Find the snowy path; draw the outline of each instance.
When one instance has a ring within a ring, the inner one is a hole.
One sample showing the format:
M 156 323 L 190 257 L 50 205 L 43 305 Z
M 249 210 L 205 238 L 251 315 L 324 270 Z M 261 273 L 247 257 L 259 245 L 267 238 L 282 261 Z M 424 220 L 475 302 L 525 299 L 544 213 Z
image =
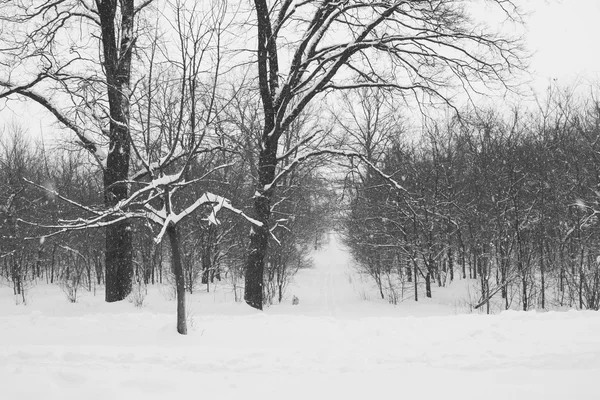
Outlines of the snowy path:
M 328 246 L 313 255 L 314 268 L 299 271 L 293 282 L 288 289 L 288 293 L 296 295 L 300 300 L 300 308 L 305 312 L 312 312 L 325 315 L 336 315 L 344 304 L 354 304 L 358 299 L 359 295 L 352 284 L 353 275 L 356 275 L 350 266 L 350 259 L 348 254 L 332 234 Z
M 299 271 L 288 288 L 285 304 L 269 308 L 265 311 L 270 314 L 295 314 L 317 316 L 332 316 L 346 318 L 382 316 L 440 316 L 457 313 L 457 308 L 449 304 L 438 304 L 439 296 L 434 296 L 436 301 L 432 302 L 422 298 L 418 305 L 411 300 L 403 303 L 401 307 L 390 306 L 387 301 L 380 298 L 379 292 L 371 278 L 358 273 L 353 266 L 353 262 L 347 250 L 336 235 L 330 235 L 329 242 L 324 248 L 314 253 L 312 257 L 315 267 Z M 290 305 L 293 294 L 299 298 L 300 304 L 296 308 Z M 412 298 L 412 288 L 406 296 Z
M 74 305 L 49 294 L 26 307 L 13 305 L 5 287 L 0 289 L 0 398 L 13 400 L 68 399 L 111 400 L 163 399 L 181 395 L 188 398 L 227 399 L 377 399 L 382 398 L 504 400 L 600 399 L 600 386 L 595 382 L 600 373 L 600 315 L 594 312 L 534 313 L 509 312 L 494 316 L 469 315 L 422 317 L 404 317 L 394 314 L 396 308 L 381 302 L 366 302 L 358 292 L 357 276 L 347 269 L 347 255 L 334 243 L 333 250 L 316 254 L 317 268 L 303 271 L 291 289 L 300 299 L 300 306 L 285 305 L 270 308 L 265 313 L 255 312 L 241 303 L 220 307 L 192 302 L 190 336 L 182 337 L 174 333 L 174 314 L 164 312 L 175 304 L 157 298 L 140 310 L 126 302 L 108 305 L 93 297 Z

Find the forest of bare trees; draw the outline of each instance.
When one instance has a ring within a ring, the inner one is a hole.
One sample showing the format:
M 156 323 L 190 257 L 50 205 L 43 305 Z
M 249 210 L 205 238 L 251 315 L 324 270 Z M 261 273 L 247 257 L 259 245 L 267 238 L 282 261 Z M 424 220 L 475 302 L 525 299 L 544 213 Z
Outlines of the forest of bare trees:
M 553 88 L 534 110 L 514 108 L 511 113 L 495 110 L 463 112 L 459 118 L 440 119 L 429 124 L 419 138 L 396 137 L 394 144 L 377 148 L 381 155 L 378 167 L 401 183 L 405 191 L 399 190 L 368 170 L 353 179 L 349 191 L 351 195 L 351 211 L 345 222 L 347 234 L 346 240 L 362 269 L 374 279 L 382 297 L 394 303 L 408 297 L 432 296 L 432 285 L 446 286 L 456 279 L 470 279 L 477 282 L 478 293 L 471 307 L 489 309 L 493 300 L 503 308 L 540 309 L 566 306 L 596 310 L 600 308 L 600 261 L 597 250 L 598 226 L 597 216 L 599 188 L 598 157 L 600 110 L 595 96 L 576 96 L 572 91 Z
M 124 300 L 150 284 L 169 281 L 177 295 L 178 332 L 186 334 L 185 295 L 198 290 L 210 291 L 214 283 L 225 280 L 238 300 L 258 309 L 284 299 L 285 289 L 296 270 L 310 266 L 309 254 L 334 225 L 343 230 L 347 244 L 361 268 L 374 278 L 382 297 L 396 304 L 410 288 L 413 297 L 432 296 L 431 285 L 445 285 L 458 277 L 479 281 L 479 309 L 500 295 L 506 308 L 517 303 L 524 309 L 560 305 L 600 308 L 598 265 L 595 254 L 598 124 L 600 118 L 595 100 L 576 99 L 555 91 L 535 107 L 478 109 L 469 96 L 484 93 L 517 93 L 519 75 L 526 73 L 527 54 L 518 38 L 488 28 L 456 0 L 428 0 L 407 2 L 258 0 L 252 1 L 0 0 L 0 100 L 5 108 L 31 101 L 44 109 L 59 137 L 41 139 L 16 123 L 2 133 L 0 159 L 0 272 L 25 303 L 27 287 L 41 281 L 59 284 L 72 302 L 77 300 L 77 291 L 103 287 L 107 302 Z M 509 24 L 521 25 L 521 11 L 515 2 L 495 0 L 490 2 Z

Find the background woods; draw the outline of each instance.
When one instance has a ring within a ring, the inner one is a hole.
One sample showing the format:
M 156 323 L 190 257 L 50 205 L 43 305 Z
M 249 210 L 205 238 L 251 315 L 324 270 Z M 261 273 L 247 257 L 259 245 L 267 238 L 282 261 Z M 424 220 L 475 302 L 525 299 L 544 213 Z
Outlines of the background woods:
M 185 294 L 226 285 L 235 299 L 256 308 L 286 300 L 286 288 L 297 269 L 310 267 L 310 254 L 332 228 L 342 232 L 359 268 L 371 277 L 381 297 L 392 302 L 433 296 L 434 288 L 469 279 L 476 287 L 472 308 L 544 308 L 566 306 L 600 309 L 600 275 L 597 250 L 600 110 L 595 93 L 585 97 L 554 86 L 535 107 L 474 107 L 475 94 L 511 90 L 525 67 L 522 41 L 485 27 L 461 2 L 446 0 L 403 2 L 257 0 L 253 2 L 119 1 L 1 1 L 0 97 L 4 105 L 33 102 L 45 109 L 61 136 L 52 140 L 37 141 L 17 125 L 3 132 L 0 143 L 0 274 L 24 303 L 29 286 L 41 281 L 61 285 L 70 301 L 77 301 L 78 291 L 103 288 L 107 302 L 142 296 L 147 284 L 172 284 L 178 306 L 178 331 L 186 333 Z M 514 2 L 490 1 L 510 24 L 520 25 L 521 12 Z
M 539 109 L 532 112 L 516 109 L 505 115 L 493 110 L 461 113 L 461 117 L 433 122 L 425 128 L 422 136 L 415 141 L 403 139 L 386 149 L 379 165 L 389 175 L 401 181 L 408 193 L 400 192 L 367 169 L 351 182 L 351 210 L 346 221 L 347 230 L 346 242 L 363 270 L 373 277 L 383 297 L 394 303 L 409 293 L 417 300 L 420 293 L 431 298 L 431 285 L 445 286 L 458 278 L 476 281 L 478 292 L 472 306 L 490 308 L 490 301 L 495 300 L 496 307 L 530 309 L 562 306 L 598 309 L 598 255 L 596 251 L 598 186 L 597 162 L 598 124 L 598 104 L 592 99 L 576 99 L 569 93 L 554 90 Z

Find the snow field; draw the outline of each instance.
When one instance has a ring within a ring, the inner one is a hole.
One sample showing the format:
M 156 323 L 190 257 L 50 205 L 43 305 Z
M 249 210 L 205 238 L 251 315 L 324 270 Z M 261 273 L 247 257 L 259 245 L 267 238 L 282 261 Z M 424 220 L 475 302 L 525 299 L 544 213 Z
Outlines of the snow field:
M 375 299 L 366 302 L 360 292 L 369 289 L 369 284 L 347 268 L 348 256 L 334 239 L 328 249 L 315 254 L 315 269 L 301 271 L 287 294 L 299 296 L 301 304 L 273 306 L 260 313 L 243 304 L 227 301 L 227 291 L 192 295 L 189 300 L 190 334 L 186 337 L 177 334 L 175 328 L 175 303 L 165 299 L 164 289 L 150 288 L 146 306 L 140 309 L 127 302 L 108 304 L 102 302 L 103 294 L 85 294 L 77 304 L 70 304 L 58 288 L 41 285 L 31 290 L 29 305 L 15 306 L 10 288 L 0 287 L 0 399 L 23 400 L 36 399 L 164 399 L 179 395 L 189 398 L 231 399 L 402 399 L 551 399 L 600 399 L 600 316 L 594 312 L 505 312 L 498 315 L 454 315 L 455 308 L 438 304 L 415 305 L 407 302 L 395 307 Z

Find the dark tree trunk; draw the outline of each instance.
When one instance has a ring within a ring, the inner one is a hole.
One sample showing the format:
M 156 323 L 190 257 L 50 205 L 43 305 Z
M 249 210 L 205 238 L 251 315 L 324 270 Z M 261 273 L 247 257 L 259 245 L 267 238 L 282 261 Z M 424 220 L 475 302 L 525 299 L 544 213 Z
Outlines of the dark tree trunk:
M 87 259 L 85 260 L 86 264 L 87 279 L 88 287 L 88 291 L 91 292 L 92 290 L 92 283 L 91 270 L 92 268 L 91 263 L 89 259 Z
M 430 298 L 432 297 L 431 282 L 432 271 L 433 267 L 432 266 L 433 260 L 429 259 L 426 263 L 427 273 L 425 277 L 426 291 L 426 297 Z
M 103 270 L 103 267 L 101 259 L 101 255 L 94 251 L 93 254 L 93 260 L 94 264 L 97 283 L 99 286 L 102 282 Z
M 385 299 L 385 295 L 384 294 L 382 284 L 383 286 L 382 279 L 382 275 L 381 268 L 378 263 L 376 270 L 376 274 L 375 278 L 380 294 L 381 299 Z
M 119 301 L 125 299 L 131 291 L 133 270 L 132 269 L 132 241 L 129 222 L 123 221 L 106 227 L 106 243 L 105 266 L 105 284 L 106 288 L 105 299 L 108 302 Z
M 101 24 L 102 40 L 102 54 L 107 86 L 110 118 L 109 131 L 109 150 L 104 171 L 104 203 L 108 209 L 127 197 L 128 192 L 127 185 L 123 182 L 128 179 L 130 152 L 129 120 L 130 116 L 129 98 L 130 90 L 132 49 L 134 44 L 134 0 L 108 1 L 96 1 Z M 133 252 L 131 224 L 126 220 L 106 227 L 105 275 L 106 301 L 110 302 L 123 300 L 131 292 L 133 263 Z M 115 32 L 120 27 L 120 33 Z M 118 13 L 119 3 L 121 7 Z M 116 20 L 120 15 L 120 21 Z
M 540 263 L 541 285 L 541 308 L 545 310 L 545 268 L 544 261 L 543 246 L 543 242 L 540 248 Z
M 418 268 L 417 263 L 414 259 L 413 261 L 414 267 L 414 274 L 413 272 L 414 280 L 414 291 L 415 301 L 418 301 Z
M 477 265 L 479 265 L 480 271 L 479 269 L 482 292 L 482 297 L 486 302 L 486 313 L 489 314 L 489 302 L 490 298 L 489 281 L 489 271 L 487 266 L 482 259 L 477 259 Z
M 509 308 L 508 287 L 507 276 L 509 268 L 508 260 L 507 262 L 506 260 L 505 270 L 505 274 L 503 280 L 503 284 L 502 291 L 504 298 L 503 296 L 505 303 L 505 309 L 508 310 Z
M 185 307 L 185 281 L 179 243 L 179 235 L 176 226 L 170 225 L 166 231 L 170 241 L 172 258 L 172 267 L 175 277 L 177 301 L 177 332 L 185 336 L 187 333 L 187 329 Z
M 473 279 L 473 261 L 472 263 L 473 254 L 471 251 L 469 254 L 469 279 Z
M 461 249 L 461 259 L 462 277 L 464 279 L 466 279 L 466 265 L 465 254 L 465 250 L 463 246 Z
M 281 303 L 283 298 L 283 293 L 284 277 L 278 277 L 278 303 Z
M 42 248 L 40 246 L 37 253 L 37 257 L 35 265 L 35 278 L 41 278 L 41 274 L 42 268 L 41 268 L 43 257 L 44 259 L 44 253 Z
M 272 188 L 265 191 L 264 188 L 273 181 L 275 174 L 277 143 L 268 140 L 269 146 L 262 150 L 259 157 L 259 177 L 257 194 L 254 199 L 254 217 L 263 224 L 260 226 L 253 225 L 251 229 L 249 251 L 246 267 L 245 280 L 245 291 L 244 298 L 247 304 L 256 309 L 262 310 L 263 304 L 263 286 L 264 262 L 268 246 L 269 230 L 268 223 L 271 211 L 270 211 L 272 192 Z
M 452 249 L 449 249 L 448 252 L 448 269 L 450 278 L 450 282 L 453 282 L 454 278 L 454 261 Z
M 210 248 L 211 247 L 210 240 L 210 236 L 207 234 L 209 236 L 205 242 L 202 251 L 202 274 L 201 283 L 207 285 L 207 292 L 209 291 L 209 287 L 210 273 L 212 269 L 212 258 Z
M 187 268 L 187 290 L 188 288 L 190 294 L 193 294 L 194 272 L 194 268 L 193 263 L 190 259 L 186 264 Z
M 527 281 L 525 276 L 523 273 L 522 280 L 522 299 L 523 311 L 527 311 L 528 309 L 528 297 L 527 299 L 528 294 L 527 285 Z
M 252 307 L 262 310 L 263 304 L 263 279 L 265 258 L 268 246 L 270 209 L 274 188 L 266 186 L 272 184 L 276 170 L 278 141 L 283 131 L 281 125 L 276 122 L 277 113 L 286 110 L 282 103 L 276 104 L 274 100 L 279 89 L 279 71 L 277 39 L 277 35 L 273 33 L 270 18 L 270 9 L 266 0 L 254 0 L 258 27 L 257 59 L 259 86 L 264 115 L 264 124 L 260 142 L 260 151 L 258 159 L 258 176 L 257 189 L 254 198 L 254 217 L 263 225 L 259 226 L 253 226 L 250 235 L 249 251 L 245 269 L 245 289 L 244 300 Z
M 501 293 L 501 297 L 504 299 L 508 298 L 507 297 L 507 263 L 506 259 L 502 258 L 500 262 L 500 285 L 502 286 Z
M 51 262 L 50 279 L 50 283 L 52 284 L 54 283 L 55 269 L 55 262 L 56 262 L 55 258 L 57 247 L 56 243 L 55 245 L 54 243 L 52 254 Z
M 583 266 L 580 266 L 579 271 L 579 280 L 578 293 L 579 309 L 583 309 L 583 303 L 584 305 L 583 298 L 583 287 L 584 277 Z

